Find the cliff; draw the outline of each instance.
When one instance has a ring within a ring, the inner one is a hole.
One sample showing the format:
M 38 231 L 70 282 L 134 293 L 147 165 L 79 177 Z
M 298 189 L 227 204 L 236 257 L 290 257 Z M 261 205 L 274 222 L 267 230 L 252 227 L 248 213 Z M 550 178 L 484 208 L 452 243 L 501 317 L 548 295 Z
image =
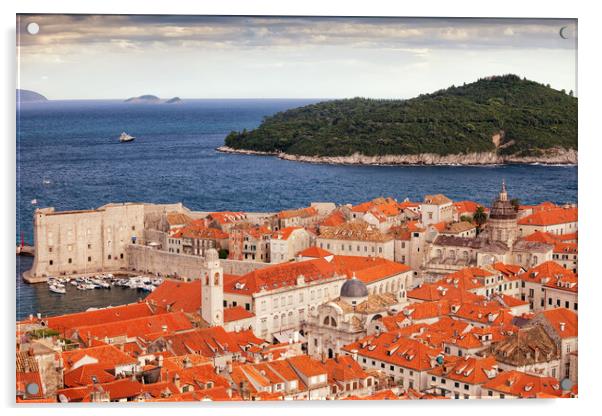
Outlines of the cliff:
M 431 153 L 426 153 L 411 155 L 389 155 L 369 156 L 358 153 L 348 156 L 310 156 L 296 155 L 279 152 L 265 152 L 231 148 L 226 146 L 220 146 L 216 150 L 225 153 L 232 153 L 252 155 L 275 156 L 285 160 L 313 163 L 355 165 L 485 165 L 508 164 L 539 164 L 562 165 L 574 165 L 578 163 L 578 152 L 573 149 L 556 148 L 547 150 L 538 155 L 528 156 L 503 155 L 495 152 L 486 152 L 462 154 L 442 155 Z

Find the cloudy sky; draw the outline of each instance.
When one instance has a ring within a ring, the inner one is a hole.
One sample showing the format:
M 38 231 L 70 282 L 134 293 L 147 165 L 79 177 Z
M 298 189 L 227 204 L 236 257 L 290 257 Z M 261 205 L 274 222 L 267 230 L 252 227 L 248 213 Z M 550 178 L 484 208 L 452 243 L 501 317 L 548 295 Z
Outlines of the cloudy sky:
M 17 46 L 19 69 L 19 88 L 36 90 L 52 99 L 91 99 L 120 98 L 151 93 L 160 97 L 207 98 L 328 98 L 351 97 L 406 98 L 491 75 L 514 73 L 559 89 L 576 90 L 576 20 L 384 18 L 161 16 L 20 15 L 17 20 Z M 40 32 L 33 36 L 26 31 L 30 22 L 39 23 Z M 563 25 L 566 39 L 561 37 L 559 32 Z

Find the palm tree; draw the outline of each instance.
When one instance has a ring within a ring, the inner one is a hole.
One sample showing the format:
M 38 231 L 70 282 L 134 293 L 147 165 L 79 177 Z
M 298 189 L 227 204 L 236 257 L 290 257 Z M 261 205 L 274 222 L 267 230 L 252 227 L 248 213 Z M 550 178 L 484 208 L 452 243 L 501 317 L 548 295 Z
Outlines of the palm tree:
M 473 219 L 474 221 L 477 225 L 479 229 L 481 228 L 483 224 L 487 221 L 487 215 L 483 207 L 479 205 L 473 215 Z

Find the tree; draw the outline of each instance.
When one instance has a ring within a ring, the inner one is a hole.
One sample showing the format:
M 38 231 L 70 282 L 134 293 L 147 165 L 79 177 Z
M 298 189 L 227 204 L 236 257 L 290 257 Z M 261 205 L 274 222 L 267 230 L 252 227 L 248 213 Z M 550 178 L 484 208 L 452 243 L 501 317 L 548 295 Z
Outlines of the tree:
M 465 215 L 463 215 L 460 217 L 460 221 L 468 222 L 472 223 L 473 222 L 473 218 L 469 216 Z
M 229 250 L 225 249 L 220 249 L 218 253 L 219 255 L 219 259 L 227 259 L 229 254 Z
M 479 228 L 481 228 L 483 224 L 487 221 L 487 215 L 483 207 L 479 206 L 473 215 L 473 219 Z
M 519 209 L 520 204 L 520 200 L 518 198 L 514 198 L 510 200 L 510 202 L 516 211 L 520 210 Z
M 569 92 L 569 96 L 573 97 L 574 95 L 574 94 L 573 90 L 570 90 Z

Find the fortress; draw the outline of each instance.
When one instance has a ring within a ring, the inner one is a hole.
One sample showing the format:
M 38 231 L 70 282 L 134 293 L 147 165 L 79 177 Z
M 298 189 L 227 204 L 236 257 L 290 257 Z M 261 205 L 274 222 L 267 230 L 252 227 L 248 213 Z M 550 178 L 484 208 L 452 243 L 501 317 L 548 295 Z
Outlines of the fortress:
M 164 246 L 171 227 L 168 217 L 176 219 L 183 216 L 194 219 L 205 218 L 209 213 L 189 210 L 181 204 L 111 203 L 92 210 L 58 211 L 51 207 L 36 209 L 34 216 L 34 237 L 35 255 L 32 268 L 23 274 L 23 278 L 30 283 L 44 282 L 50 276 L 132 271 L 175 275 L 187 279 L 196 278 L 202 257 L 172 254 L 158 249 Z M 258 263 L 227 261 L 222 261 L 224 269 L 227 273 L 245 273 L 265 264 Z M 256 218 L 261 218 L 262 214 L 257 214 Z

